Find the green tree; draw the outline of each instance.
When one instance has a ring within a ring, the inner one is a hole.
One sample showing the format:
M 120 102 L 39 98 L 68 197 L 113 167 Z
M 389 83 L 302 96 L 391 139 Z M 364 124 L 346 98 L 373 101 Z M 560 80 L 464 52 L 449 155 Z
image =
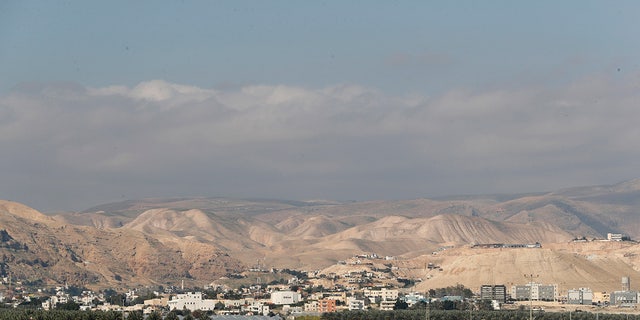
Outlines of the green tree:
M 393 309 L 396 310 L 403 310 L 408 309 L 408 304 L 404 301 L 399 298 L 396 301 Z
M 148 315 L 147 320 L 162 320 L 162 315 L 159 313 L 155 311 Z
M 66 303 L 62 303 L 57 304 L 56 308 L 62 310 L 79 310 L 80 308 L 79 304 L 78 304 L 74 301 L 71 300 Z
M 143 320 L 144 318 L 144 317 L 141 311 L 133 311 L 128 313 L 126 319 L 129 320 Z
M 178 315 L 174 312 L 170 312 L 166 315 L 165 320 L 177 320 L 179 319 Z

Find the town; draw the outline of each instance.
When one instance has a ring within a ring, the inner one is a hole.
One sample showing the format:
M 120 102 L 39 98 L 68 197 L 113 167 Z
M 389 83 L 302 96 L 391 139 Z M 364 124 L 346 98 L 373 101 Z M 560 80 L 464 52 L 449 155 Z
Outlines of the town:
M 188 288 L 184 286 L 133 288 L 121 293 L 109 289 L 97 292 L 73 286 L 60 286 L 46 289 L 12 280 L 10 275 L 1 279 L 5 288 L 0 300 L 6 307 L 21 308 L 111 311 L 126 313 L 141 312 L 145 314 L 189 311 L 215 315 L 276 316 L 285 317 L 314 316 L 341 311 L 374 310 L 386 311 L 438 304 L 445 309 L 463 305 L 480 310 L 511 310 L 519 308 L 542 310 L 549 304 L 567 310 L 607 310 L 612 313 L 634 311 L 640 299 L 640 291 L 632 290 L 629 276 L 621 276 L 620 291 L 598 292 L 585 287 L 559 289 L 558 284 L 545 284 L 536 282 L 538 275 L 523 275 L 523 282 L 519 284 L 487 284 L 477 288 L 469 288 L 459 285 L 443 288 L 433 288 L 419 293 L 414 286 L 423 279 L 408 279 L 397 276 L 398 267 L 393 264 L 395 257 L 367 253 L 356 255 L 337 264 L 334 272 L 323 273 L 318 270 L 306 271 L 300 270 L 265 268 L 259 261 L 247 271 L 228 275 L 205 286 Z M 506 248 L 540 248 L 539 244 L 529 245 L 500 245 Z M 442 267 L 429 262 L 425 267 L 426 271 L 440 272 Z

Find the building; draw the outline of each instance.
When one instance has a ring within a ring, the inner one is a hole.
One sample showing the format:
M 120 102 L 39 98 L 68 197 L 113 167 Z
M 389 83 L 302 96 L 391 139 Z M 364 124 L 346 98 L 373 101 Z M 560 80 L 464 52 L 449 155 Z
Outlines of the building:
M 482 285 L 480 289 L 480 300 L 487 300 L 496 301 L 500 303 L 505 303 L 507 299 L 507 290 L 505 285 Z
M 537 283 L 529 283 L 524 285 L 515 285 L 511 287 L 511 298 L 518 300 L 529 300 L 529 299 L 537 301 L 555 301 L 557 294 L 558 290 L 556 284 L 549 285 L 545 285 Z
M 627 291 L 631 290 L 630 287 L 630 278 L 627 276 L 623 277 L 622 276 L 621 283 L 622 287 L 622 291 Z
M 610 302 L 610 293 L 606 292 L 602 291 L 604 292 L 593 292 L 593 298 L 592 303 L 597 303 L 595 304 L 601 305 L 603 304 L 608 305 Z
M 396 302 L 395 300 L 384 300 L 380 301 L 380 310 L 386 311 L 390 311 L 394 310 Z
M 297 292 L 289 291 L 275 291 L 271 293 L 271 300 L 273 304 L 278 305 L 286 305 L 298 303 L 301 299 L 301 294 Z
M 610 304 L 612 305 L 635 304 L 639 303 L 638 302 L 638 292 L 636 291 L 615 291 L 610 293 Z
M 215 309 L 216 300 L 208 299 L 202 299 L 202 292 L 189 292 L 184 294 L 178 294 L 168 301 L 167 304 L 171 310 L 180 310 L 187 309 L 191 311 L 199 310 L 204 311 L 211 311 Z
M 241 311 L 243 312 L 247 312 L 252 314 L 256 314 L 267 315 L 270 311 L 270 310 L 269 306 L 262 303 L 263 302 L 255 301 L 255 300 L 250 302 L 245 305 L 241 306 Z
M 406 302 L 408 306 L 408 307 L 412 307 L 417 303 L 421 301 L 424 302 L 426 301 L 425 296 L 417 293 L 410 293 L 412 294 L 407 294 L 402 298 L 404 302 Z
M 350 311 L 357 310 L 364 310 L 365 308 L 365 300 L 363 299 L 358 299 L 354 297 L 349 297 L 347 302 L 348 304 L 348 308 Z
M 330 299 L 323 299 L 318 301 L 318 312 L 324 313 L 327 312 L 335 312 L 337 311 L 336 306 L 336 300 Z
M 623 235 L 621 234 L 615 233 L 608 233 L 607 236 L 607 240 L 612 241 L 623 241 Z
M 385 288 L 380 289 L 382 290 L 376 290 L 368 289 L 364 290 L 364 296 L 377 303 L 381 302 L 382 301 L 394 301 L 394 304 L 398 297 L 398 290 L 394 290 Z
M 308 313 L 311 312 L 317 312 L 318 308 L 318 301 L 310 301 L 304 304 L 304 312 Z
M 593 301 L 593 293 L 591 289 L 587 288 L 581 288 L 575 289 L 568 290 L 567 301 L 568 304 L 591 305 Z

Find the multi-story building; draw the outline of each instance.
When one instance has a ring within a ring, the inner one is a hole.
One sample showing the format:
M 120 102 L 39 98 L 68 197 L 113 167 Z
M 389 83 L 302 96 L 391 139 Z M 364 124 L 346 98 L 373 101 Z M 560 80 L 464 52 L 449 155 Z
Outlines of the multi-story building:
M 301 299 L 301 294 L 297 292 L 289 291 L 275 291 L 271 293 L 271 300 L 273 304 L 278 305 L 282 305 L 293 304 L 298 303 Z
M 318 310 L 318 301 L 314 300 L 315 301 L 310 301 L 304 304 L 304 312 L 317 312 Z
M 529 283 L 524 285 L 515 285 L 511 287 L 511 297 L 517 300 L 530 300 L 528 299 L 539 301 L 555 301 L 557 294 L 557 284 L 545 285 L 537 283 Z
M 348 304 L 348 309 L 352 311 L 355 310 L 364 310 L 365 308 L 365 303 L 364 299 L 358 299 L 354 297 L 349 297 L 347 302 Z
M 569 304 L 591 305 L 593 300 L 593 293 L 591 289 L 587 288 L 581 288 L 575 289 L 568 290 L 567 301 L 568 305 Z
M 368 289 L 364 290 L 364 296 L 377 303 L 381 302 L 382 301 L 393 301 L 395 302 L 398 298 L 398 290 L 392 289 L 383 288 L 380 290 L 376 290 Z
M 394 309 L 396 302 L 395 300 L 384 300 L 380 301 L 380 310 L 389 311 L 394 310 Z
M 327 312 L 336 312 L 336 300 L 330 299 L 323 299 L 318 301 L 318 312 L 324 313 Z
M 633 304 L 637 304 L 638 302 L 638 292 L 636 291 L 615 291 L 610 293 L 610 304 L 612 305 Z
M 190 292 L 183 294 L 178 294 L 167 302 L 170 310 L 180 310 L 187 309 L 193 311 L 198 310 L 207 311 L 211 311 L 215 309 L 216 300 L 208 299 L 202 299 L 202 292 Z
M 507 298 L 507 290 L 505 285 L 482 285 L 480 289 L 480 296 L 481 300 L 488 300 L 497 301 L 501 303 L 506 302 Z

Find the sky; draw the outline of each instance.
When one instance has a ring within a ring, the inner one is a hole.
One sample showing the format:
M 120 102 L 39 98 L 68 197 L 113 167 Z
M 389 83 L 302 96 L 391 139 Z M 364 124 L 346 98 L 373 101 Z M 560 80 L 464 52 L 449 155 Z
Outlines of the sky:
M 45 212 L 77 211 L 108 202 L 154 197 L 209 197 L 356 200 L 427 198 L 446 195 L 539 192 L 574 186 L 610 184 L 640 177 L 640 40 L 640 1 L 136 1 L 10 1 L 0 2 L 0 198 L 20 202 Z

